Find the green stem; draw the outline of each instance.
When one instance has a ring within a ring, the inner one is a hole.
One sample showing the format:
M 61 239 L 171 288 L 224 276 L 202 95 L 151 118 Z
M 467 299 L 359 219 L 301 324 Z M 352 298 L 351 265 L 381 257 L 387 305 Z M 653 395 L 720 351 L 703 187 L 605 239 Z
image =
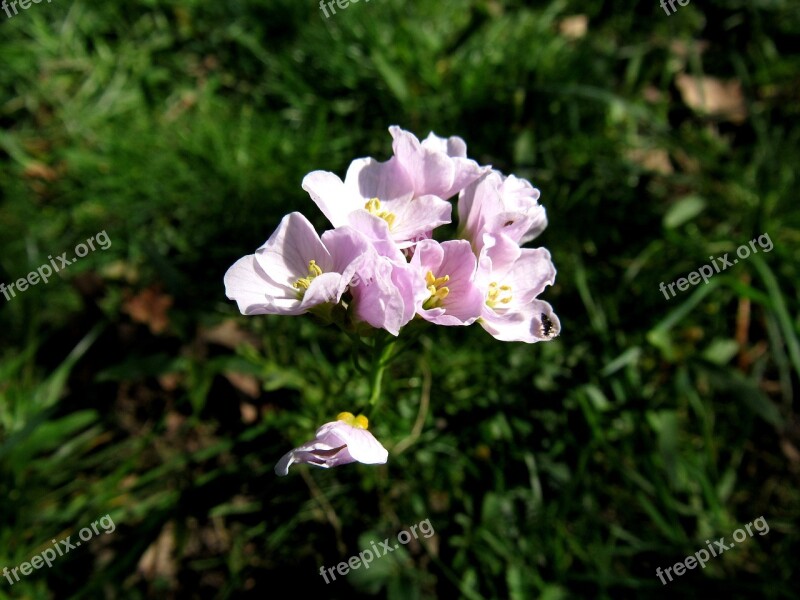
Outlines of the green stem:
M 384 370 L 390 361 L 397 339 L 393 337 L 387 341 L 384 337 L 376 340 L 374 351 L 375 352 L 371 376 L 371 392 L 369 400 L 369 409 L 371 413 L 376 409 L 381 397 L 381 392 Z

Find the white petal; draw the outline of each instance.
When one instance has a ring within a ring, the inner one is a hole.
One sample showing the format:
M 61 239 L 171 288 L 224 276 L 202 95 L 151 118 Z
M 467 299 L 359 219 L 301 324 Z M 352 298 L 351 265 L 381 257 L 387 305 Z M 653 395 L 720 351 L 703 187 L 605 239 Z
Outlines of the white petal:
M 240 259 L 229 268 L 224 277 L 224 281 L 227 297 L 236 301 L 240 311 L 243 315 L 268 314 L 284 314 L 295 315 L 303 312 L 296 297 L 287 298 L 285 288 L 273 284 L 258 264 L 254 255 L 249 255 Z
M 340 178 L 333 173 L 324 171 L 314 171 L 305 176 L 302 183 L 302 187 L 310 196 L 335 228 L 346 224 L 348 214 L 363 205 L 360 198 L 348 192 Z
M 349 425 L 343 421 L 335 421 L 324 425 L 318 429 L 316 434 L 318 439 L 332 445 L 339 439 L 347 445 L 348 450 L 353 459 L 364 464 L 383 464 L 387 462 L 388 452 L 369 431 Z

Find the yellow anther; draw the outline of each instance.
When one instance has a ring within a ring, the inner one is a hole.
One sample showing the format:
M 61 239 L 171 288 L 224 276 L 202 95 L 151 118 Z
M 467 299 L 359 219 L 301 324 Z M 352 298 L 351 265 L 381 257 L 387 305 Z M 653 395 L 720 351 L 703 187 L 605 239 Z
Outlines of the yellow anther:
M 322 269 L 316 264 L 315 260 L 309 260 L 308 274 L 307 277 L 299 278 L 293 285 L 294 288 L 298 289 L 298 293 L 301 297 L 309 287 L 313 279 L 323 273 Z
M 446 283 L 450 281 L 450 276 L 446 275 L 443 277 L 436 278 L 430 270 L 426 275 L 426 282 L 430 290 L 431 285 L 436 288 L 441 286 Z
M 429 298 L 423 303 L 423 308 L 427 310 L 440 307 L 442 300 L 448 296 L 450 291 L 445 285 L 450 279 L 449 274 L 438 278 L 429 270 L 425 277 L 427 285 L 427 289 L 430 294 Z
M 395 222 L 396 218 L 395 214 L 385 210 L 382 210 L 380 200 L 377 198 L 372 198 L 365 203 L 365 209 L 370 213 L 386 221 L 390 229 L 392 228 Z
M 511 286 L 507 285 L 499 286 L 497 282 L 493 282 L 489 284 L 489 288 L 487 294 L 486 303 L 490 308 L 495 308 L 498 303 L 507 304 L 512 301 Z M 501 298 L 501 291 L 505 294 Z
M 354 416 L 351 412 L 342 412 L 337 415 L 336 420 L 338 421 L 342 421 L 353 427 L 363 429 L 368 429 L 368 419 L 363 415 Z

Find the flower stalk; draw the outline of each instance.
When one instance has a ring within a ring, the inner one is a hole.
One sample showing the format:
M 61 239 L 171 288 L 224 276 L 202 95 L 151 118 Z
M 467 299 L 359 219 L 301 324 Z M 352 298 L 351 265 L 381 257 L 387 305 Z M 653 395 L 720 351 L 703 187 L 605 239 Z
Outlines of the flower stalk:
M 376 340 L 375 349 L 375 355 L 372 368 L 370 380 L 370 395 L 368 403 L 370 411 L 374 411 L 377 407 L 381 398 L 381 392 L 384 372 L 387 366 L 391 361 L 394 349 L 397 342 L 397 338 L 392 336 L 388 338 L 380 337 Z

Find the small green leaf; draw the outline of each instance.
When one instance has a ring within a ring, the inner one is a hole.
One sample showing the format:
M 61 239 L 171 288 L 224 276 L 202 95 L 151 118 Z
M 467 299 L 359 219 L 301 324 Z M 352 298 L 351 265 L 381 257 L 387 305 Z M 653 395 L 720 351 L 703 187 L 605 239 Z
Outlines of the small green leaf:
M 666 229 L 674 229 L 696 217 L 705 208 L 706 204 L 705 200 L 698 196 L 688 196 L 678 201 L 668 210 L 663 219 L 663 224 Z

